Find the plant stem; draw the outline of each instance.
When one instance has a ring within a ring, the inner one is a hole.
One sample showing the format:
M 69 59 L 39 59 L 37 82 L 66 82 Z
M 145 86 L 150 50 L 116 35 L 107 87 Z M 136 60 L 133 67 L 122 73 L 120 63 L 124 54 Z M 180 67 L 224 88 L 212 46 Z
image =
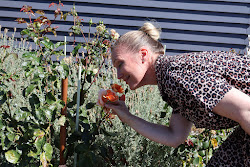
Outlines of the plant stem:
M 102 62 L 100 67 L 98 71 L 95 75 L 93 80 L 90 85 L 87 89 L 87 92 L 89 90 L 95 81 L 104 63 L 106 59 L 104 58 L 103 62 Z

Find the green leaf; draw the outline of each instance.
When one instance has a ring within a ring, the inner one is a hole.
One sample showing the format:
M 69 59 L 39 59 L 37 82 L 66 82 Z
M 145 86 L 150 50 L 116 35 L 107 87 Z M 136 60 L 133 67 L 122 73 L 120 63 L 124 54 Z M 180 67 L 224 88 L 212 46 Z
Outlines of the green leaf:
M 53 152 L 53 146 L 52 148 L 51 144 L 47 143 L 43 146 L 43 150 L 45 151 L 45 156 L 48 161 L 51 161 Z
M 32 69 L 29 71 L 25 72 L 25 77 L 27 78 L 32 74 L 34 70 Z
M 26 97 L 35 89 L 36 85 L 32 85 L 34 84 L 31 85 L 26 88 L 25 95 Z
M 13 142 L 15 138 L 15 134 L 10 132 L 7 132 L 6 135 L 9 140 Z
M 45 135 L 45 132 L 39 129 L 36 129 L 33 134 L 35 137 L 40 137 Z
M 40 107 L 40 101 L 39 97 L 35 94 L 31 94 L 29 100 L 29 101 L 32 111 L 36 111 L 34 110 Z
M 57 42 L 54 46 L 55 49 L 66 44 L 65 42 Z
M 35 74 L 32 80 L 30 81 L 32 82 L 36 82 L 42 79 L 39 77 L 39 74 Z
M 49 122 L 51 122 L 53 114 L 53 110 L 52 112 L 50 109 L 46 109 L 45 108 L 44 113 Z
M 0 131 L 5 129 L 5 125 L 3 123 L 1 119 L 0 120 Z
M 41 149 L 45 143 L 45 137 L 44 136 L 42 137 L 38 137 L 37 140 L 36 139 L 34 144 L 38 152 L 42 151 L 41 150 Z
M 47 103 L 51 105 L 52 104 L 56 102 L 56 98 L 55 97 L 52 93 L 53 92 L 49 92 L 47 93 L 45 98 Z
M 206 151 L 204 150 L 200 150 L 202 151 L 198 151 L 198 154 L 202 157 L 204 157 L 206 155 Z
M 203 142 L 199 140 L 197 140 L 198 147 L 201 148 L 203 147 Z
M 13 132 L 16 130 L 12 127 L 7 126 L 7 128 L 8 132 L 14 133 Z
M 1 140 L 1 145 L 4 151 L 6 148 L 5 139 L 6 137 L 4 133 L 0 133 L 0 140 L 1 138 L 0 142 Z
M 0 105 L 4 104 L 7 100 L 7 96 L 5 92 L 1 91 L 0 94 Z
M 66 121 L 66 118 L 63 114 L 57 122 L 58 125 L 63 126 L 64 126 Z
M 29 35 L 30 31 L 27 29 L 25 29 L 21 31 L 20 34 L 23 35 Z
M 5 153 L 5 157 L 7 161 L 13 164 L 16 164 L 18 161 L 21 155 L 16 151 L 14 150 L 10 150 Z
M 54 51 L 50 54 L 54 55 L 59 56 L 64 56 L 64 51 L 62 50 L 58 50 L 60 51 Z
M 31 114 L 28 110 L 28 113 L 27 111 L 23 111 L 23 108 L 25 107 L 21 107 L 21 110 L 17 110 L 15 113 L 15 119 L 18 121 L 23 121 L 29 119 L 29 116 L 31 116 Z
M 178 147 L 178 151 L 179 153 L 183 153 L 185 150 L 185 146 L 183 144 Z
M 193 165 L 198 165 L 199 163 L 199 159 L 200 161 L 199 157 L 196 157 L 193 161 Z
M 90 83 L 91 83 L 92 78 L 91 75 L 92 74 L 88 74 L 86 77 L 87 82 Z
M 193 152 L 193 157 L 195 158 L 199 157 L 199 155 L 197 151 L 197 150 L 196 148 Z
M 40 66 L 38 67 L 37 67 L 40 72 L 43 73 L 44 73 L 44 68 Z
M 32 37 L 36 37 L 37 39 L 38 35 L 33 32 L 30 32 L 29 36 Z
M 37 119 L 43 122 L 46 121 L 46 116 L 43 110 L 43 108 L 39 108 L 33 111 L 36 112 L 32 115 L 36 116 Z
M 41 56 L 39 57 L 37 53 L 38 52 L 27 52 L 23 54 L 22 57 L 25 58 L 30 58 L 28 59 L 34 60 L 39 63 L 41 63 L 41 61 L 43 57 Z
M 33 38 L 35 39 L 33 39 L 35 43 L 35 44 L 39 45 L 39 41 L 40 43 L 39 38 L 35 37 Z
M 209 141 L 205 141 L 204 143 L 203 141 L 203 149 L 207 149 L 209 146 Z
M 37 158 L 37 155 L 40 153 L 36 153 L 31 150 L 28 154 L 28 155 L 26 156 L 31 157 Z
M 51 154 L 53 153 L 53 148 L 50 143 L 46 143 L 43 147 L 43 150 L 48 153 Z
M 36 56 L 37 53 L 35 52 L 26 52 L 21 56 L 24 58 L 34 58 L 32 57 Z
M 97 103 L 87 103 L 86 105 L 86 109 L 90 109 L 94 107 L 96 104 Z
M 54 48 L 54 45 L 52 41 L 48 40 L 44 40 L 40 42 L 47 48 L 51 50 L 55 49 Z
M 56 81 L 57 80 L 57 76 L 53 75 L 49 75 L 48 80 L 54 82 L 52 81 Z
M 217 136 L 216 139 L 219 144 L 222 140 L 222 137 L 221 136 Z M 227 137 L 226 134 L 225 137 Z
M 77 54 L 79 50 L 82 46 L 81 44 L 78 44 L 74 49 L 72 52 L 72 55 L 75 57 Z
M 62 64 L 62 66 L 64 70 L 65 74 L 65 77 L 68 77 L 69 73 L 69 66 L 66 64 Z

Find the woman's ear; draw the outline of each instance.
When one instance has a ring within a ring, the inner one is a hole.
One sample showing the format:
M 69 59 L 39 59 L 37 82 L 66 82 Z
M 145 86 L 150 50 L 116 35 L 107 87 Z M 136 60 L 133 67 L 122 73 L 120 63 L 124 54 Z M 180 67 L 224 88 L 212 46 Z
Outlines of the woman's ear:
M 142 62 L 143 63 L 144 63 L 148 56 L 148 50 L 145 48 L 141 48 L 139 52 Z

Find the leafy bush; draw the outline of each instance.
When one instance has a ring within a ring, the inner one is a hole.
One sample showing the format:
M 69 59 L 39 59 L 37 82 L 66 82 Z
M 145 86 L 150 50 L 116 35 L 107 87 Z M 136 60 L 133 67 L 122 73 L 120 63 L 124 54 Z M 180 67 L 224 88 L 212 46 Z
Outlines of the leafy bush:
M 89 123 L 86 117 L 86 110 L 81 119 L 81 124 L 79 133 L 75 132 L 74 125 L 76 105 L 75 96 L 71 96 L 68 100 L 68 115 L 62 115 L 60 111 L 65 105 L 61 98 L 61 80 L 69 76 L 69 74 L 76 74 L 79 66 L 83 66 L 82 75 L 84 76 L 81 82 L 81 105 L 85 104 L 87 109 L 92 108 L 94 103 L 85 103 L 88 93 L 96 78 L 98 76 L 94 68 L 100 68 L 104 63 L 113 39 L 118 36 L 108 32 L 102 22 L 96 25 L 97 31 L 92 39 L 88 39 L 85 43 L 80 43 L 76 45 L 72 53 L 73 57 L 68 58 L 60 62 L 51 62 L 51 55 L 63 56 L 63 50 L 59 48 L 64 45 L 64 42 L 53 43 L 46 35 L 51 32 L 56 33 L 56 27 L 52 28 L 52 22 L 45 15 L 46 12 L 39 10 L 34 13 L 31 6 L 24 6 L 21 10 L 27 13 L 30 19 L 28 23 L 22 18 L 17 19 L 18 23 L 27 24 L 27 28 L 21 31 L 22 35 L 31 40 L 38 46 L 38 50 L 24 50 L 24 52 L 17 52 L 14 46 L 7 42 L 5 38 L 2 40 L 3 44 L 1 48 L 1 98 L 1 123 L 1 156 L 3 160 L 0 163 L 4 165 L 18 164 L 18 166 L 37 165 L 41 164 L 43 166 L 58 165 L 58 154 L 60 131 L 60 127 L 69 123 L 68 136 L 68 144 L 64 153 L 65 158 L 73 156 L 74 152 L 83 153 L 84 156 L 89 156 L 89 151 L 93 151 L 94 156 L 99 157 L 98 147 L 93 145 L 95 136 L 101 133 L 100 128 L 101 120 L 98 120 L 94 123 Z M 66 16 L 72 14 L 76 20 L 72 30 L 74 35 L 80 31 L 81 21 L 77 16 L 76 11 L 72 9 L 72 13 L 67 13 L 63 18 L 66 19 Z M 75 84 L 77 79 L 73 76 L 70 80 L 70 95 L 75 95 L 76 88 Z M 56 6 L 55 14 L 55 18 L 61 13 L 59 7 L 64 5 L 61 3 L 57 4 L 53 3 L 49 6 Z M 79 60 L 78 51 L 82 46 L 88 54 Z M 78 158 L 78 164 L 81 166 L 83 160 L 91 159 L 92 157 Z M 42 15 L 32 21 L 31 16 L 36 14 Z M 86 148 L 83 152 L 81 148 L 82 144 Z M 95 24 L 89 22 L 90 26 Z M 97 162 L 92 161 L 91 165 Z M 75 62 L 70 62 L 70 58 Z
M 179 155 L 180 159 L 181 160 L 184 167 L 196 167 L 194 166 L 202 167 L 206 166 L 206 165 L 212 156 L 213 154 L 233 130 L 234 129 L 222 130 L 215 130 L 201 129 L 197 129 L 193 126 L 191 134 L 189 135 L 187 140 L 177 148 L 175 150 L 172 155 Z

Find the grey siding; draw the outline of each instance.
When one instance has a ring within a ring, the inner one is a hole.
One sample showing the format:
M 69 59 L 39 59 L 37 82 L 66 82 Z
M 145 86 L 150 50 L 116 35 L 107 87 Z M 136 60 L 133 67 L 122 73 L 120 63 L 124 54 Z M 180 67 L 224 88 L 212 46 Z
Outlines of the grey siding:
M 69 11 L 75 2 L 78 13 L 87 23 L 91 17 L 96 24 L 102 19 L 109 29 L 115 28 L 121 35 L 128 31 L 138 29 L 145 21 L 153 19 L 157 21 L 162 29 L 161 40 L 166 46 L 168 55 L 172 55 L 185 52 L 212 50 L 221 50 L 228 51 L 232 48 L 243 54 L 246 50 L 246 46 L 248 46 L 248 36 L 250 33 L 249 23 L 250 25 L 250 0 L 62 0 L 63 5 L 62 11 Z M 36 0 L 23 1 L 19 0 L 0 0 L 0 26 L 10 28 L 16 27 L 19 32 L 26 25 L 18 24 L 13 21 L 18 17 L 27 18 L 27 14 L 19 12 L 22 6 L 26 4 L 32 6 L 34 10 L 39 9 L 45 10 L 49 15 L 53 19 L 53 8 L 48 8 L 49 3 L 59 1 L 43 0 L 38 1 Z M 51 35 L 54 41 L 63 41 L 65 35 L 68 36 L 69 29 L 71 25 L 72 17 L 67 21 L 56 21 L 56 25 L 59 25 L 58 34 L 56 38 Z M 78 37 L 76 41 L 83 41 L 82 37 Z M 73 48 L 69 45 L 67 50 L 69 51 Z M 67 40 L 72 41 L 72 37 L 68 37 Z M 18 32 L 16 37 L 20 37 Z

